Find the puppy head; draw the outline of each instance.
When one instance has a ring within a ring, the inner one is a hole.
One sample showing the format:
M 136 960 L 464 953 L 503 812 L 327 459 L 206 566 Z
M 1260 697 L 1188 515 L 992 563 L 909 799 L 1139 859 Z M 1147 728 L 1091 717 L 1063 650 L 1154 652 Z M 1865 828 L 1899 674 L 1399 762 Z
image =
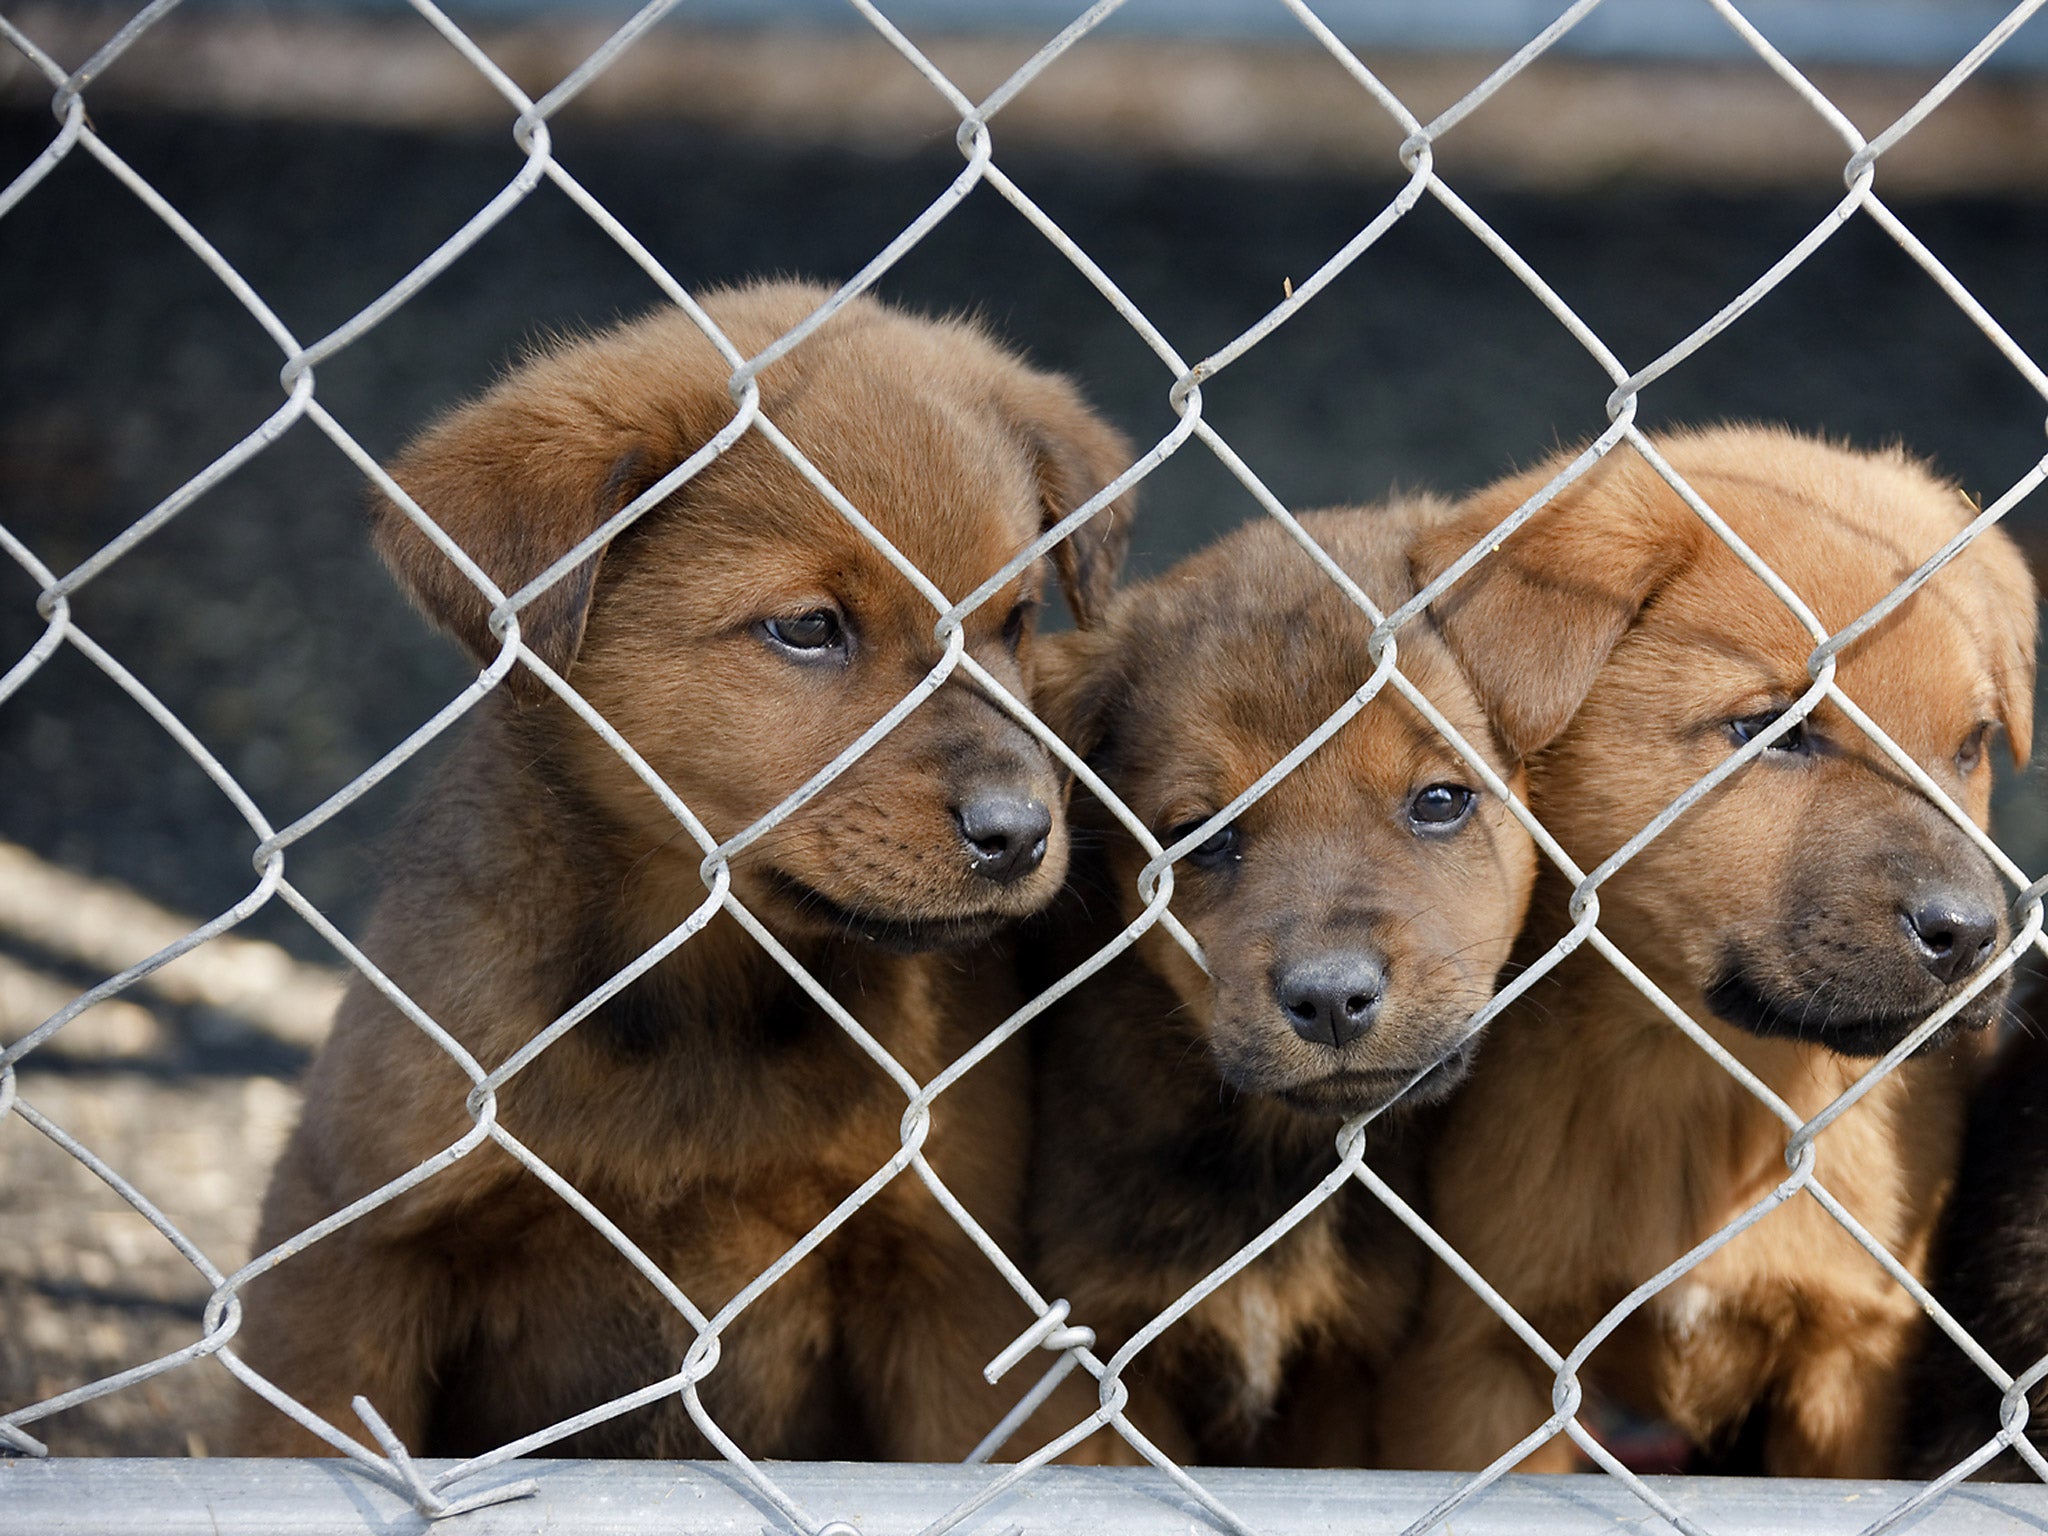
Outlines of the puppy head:
M 916 687 L 942 657 L 933 605 L 755 429 L 519 615 L 524 640 L 607 718 L 720 839 L 735 835 L 805 783 Z M 951 599 L 964 596 L 1129 463 L 1124 441 L 1092 415 L 1066 381 L 1028 369 L 968 324 L 926 320 L 860 300 L 760 376 L 762 411 L 897 549 Z M 1042 747 L 959 674 L 922 702 L 835 784 L 744 850 L 732 866 L 741 898 L 784 932 L 858 936 L 900 949 L 969 941 L 1047 901 L 1067 862 L 1060 778 Z M 394 466 L 394 477 L 506 593 L 515 591 L 724 428 L 735 414 L 723 361 L 683 315 L 668 311 L 586 341 L 554 347 L 428 430 Z M 693 905 L 697 852 L 647 789 L 522 666 L 505 687 L 519 729 L 542 736 L 631 856 L 662 849 L 639 878 L 673 877 Z M 1129 505 L 1116 503 L 965 620 L 966 651 L 1008 690 L 1029 699 L 1034 620 L 1054 570 L 1082 624 L 1100 615 L 1128 534 Z M 484 599 L 394 506 L 377 508 L 378 547 L 417 603 L 482 661 L 498 653 Z M 824 290 L 775 283 L 713 296 L 705 307 L 745 355 L 757 353 L 824 301 Z
M 1221 1077 L 1243 1091 L 1272 1095 L 1307 1113 L 1335 1118 L 1381 1105 L 1442 1057 L 1492 991 L 1522 918 L 1535 871 L 1531 840 L 1420 715 L 1389 686 L 1287 777 L 1176 865 L 1172 909 L 1202 944 L 1208 975 L 1157 925 L 1139 941 L 1141 955 L 1186 1005 L 1177 1017 L 1201 1035 Z M 1274 523 L 1249 525 L 1116 602 L 1101 630 L 1056 638 L 1042 710 L 1163 844 L 1173 843 L 1232 800 L 1336 711 L 1372 675 L 1369 622 Z M 1414 523 L 1436 509 L 1420 503 L 1400 509 L 1312 514 L 1303 523 L 1367 592 L 1389 607 L 1411 594 L 1403 550 Z M 1516 772 L 1490 732 L 1484 707 L 1425 623 L 1400 632 L 1399 665 L 1505 778 Z M 1142 851 L 1098 811 L 1110 881 L 1124 921 L 1138 915 Z M 1462 1051 L 1416 1085 L 1411 1101 L 1446 1092 L 1463 1073 Z
M 1692 987 L 1722 1020 L 1753 1033 L 1809 1041 L 1855 1057 L 1881 1054 L 1967 985 L 2008 937 L 2007 896 L 1990 864 L 1834 706 L 1825 704 L 1651 843 L 1602 890 L 1602 927 L 1651 974 Z M 1452 589 L 1436 610 L 1451 645 L 1475 677 L 1524 676 L 1533 686 L 1494 690 L 1523 709 L 1498 716 L 1504 735 L 1564 726 L 1564 696 L 1591 688 L 1560 739 L 1532 765 L 1533 809 L 1582 867 L 1591 869 L 1805 690 L 1812 639 L 1638 455 L 1623 447 L 1596 466 Z M 1900 453 L 1864 454 L 1765 428 L 1727 428 L 1666 439 L 1658 450 L 1833 631 L 1863 613 L 1963 526 L 1972 513 L 1958 492 Z M 2030 742 L 2035 612 L 2031 581 L 2009 538 L 1992 529 L 1839 658 L 1838 685 L 1982 826 L 1989 808 L 1991 737 L 2002 727 L 2018 761 Z M 1417 548 L 1417 578 L 1429 581 L 1562 468 L 1562 459 L 1481 492 Z M 1979 1026 L 1996 1017 L 2007 988 L 2002 980 L 1966 1007 L 1958 1023 Z

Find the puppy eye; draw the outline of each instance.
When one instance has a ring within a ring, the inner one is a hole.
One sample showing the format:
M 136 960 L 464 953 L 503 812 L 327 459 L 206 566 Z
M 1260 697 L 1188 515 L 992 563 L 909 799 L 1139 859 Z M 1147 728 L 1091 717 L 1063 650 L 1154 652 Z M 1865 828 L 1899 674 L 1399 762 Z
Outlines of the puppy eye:
M 845 649 L 845 632 L 838 614 L 831 610 L 819 608 L 798 615 L 771 617 L 763 622 L 762 629 L 771 641 L 788 651 L 809 655 Z
M 1409 818 L 1418 828 L 1433 832 L 1446 831 L 1463 824 L 1469 817 L 1478 799 L 1477 793 L 1468 787 L 1450 783 L 1436 783 L 1418 790 L 1411 799 L 1408 809 Z
M 1004 645 L 1012 651 L 1016 650 L 1038 605 L 1035 601 L 1027 599 L 1018 601 L 1006 617 L 1001 633 Z
M 1958 772 L 1966 778 L 1973 774 L 1983 757 L 1985 748 L 1992 728 L 1987 721 L 1975 726 L 1955 755 L 1955 761 Z
M 1728 728 L 1737 744 L 1748 742 L 1768 728 L 1782 717 L 1784 711 L 1774 711 L 1730 721 Z M 1812 739 L 1803 719 L 1773 741 L 1766 751 L 1793 754 L 1808 754 L 1812 749 Z
M 1182 856 L 1182 860 L 1202 869 L 1215 869 L 1240 857 L 1240 836 L 1235 824 L 1219 829 Z M 1162 842 L 1169 847 L 1196 830 L 1208 817 L 1200 817 L 1185 822 L 1165 832 Z

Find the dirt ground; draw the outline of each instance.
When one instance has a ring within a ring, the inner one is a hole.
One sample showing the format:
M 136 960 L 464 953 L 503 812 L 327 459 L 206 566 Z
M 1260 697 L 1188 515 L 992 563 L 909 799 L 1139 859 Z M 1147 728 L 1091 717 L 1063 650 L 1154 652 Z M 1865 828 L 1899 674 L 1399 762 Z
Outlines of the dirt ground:
M 39 1400 L 185 1347 L 201 1337 L 200 1313 L 211 1286 L 150 1226 L 77 1161 L 18 1121 L 0 1141 L 0 1375 L 10 1406 Z M 164 1081 L 133 1072 L 25 1073 L 22 1097 L 178 1214 L 177 1226 L 205 1252 L 233 1262 L 245 1257 L 263 1174 L 280 1149 L 296 1111 L 296 1097 L 286 1084 L 267 1076 Z M 29 1426 L 59 1454 L 202 1455 L 217 1444 L 220 1412 L 238 1388 L 220 1365 L 202 1361 Z
M 79 1015 L 26 1058 L 18 1074 L 19 1099 L 51 1130 L 16 1113 L 0 1123 L 0 1387 L 10 1405 L 40 1400 L 183 1348 L 197 1340 L 211 1283 L 126 1200 L 59 1141 L 60 1135 L 89 1149 L 225 1273 L 246 1259 L 262 1184 L 297 1113 L 293 1080 L 322 1035 L 341 987 L 337 972 L 299 962 L 269 943 L 228 934 L 156 971 L 136 987 Z M 157 906 L 118 883 L 80 878 L 15 845 L 0 843 L 0 1041 L 11 1043 L 66 1005 L 83 986 L 179 939 L 197 920 Z M 37 1423 L 34 1432 L 64 1451 L 85 1454 L 205 1454 L 234 1384 L 220 1365 L 200 1361 Z
M 79 594 L 79 622 L 163 697 L 281 826 L 348 782 L 462 685 L 466 669 L 402 605 L 364 546 L 359 476 L 303 424 Z M 277 406 L 278 350 L 161 225 L 81 153 L 0 224 L 0 521 L 59 571 L 85 558 Z M 1376 499 L 1393 484 L 1456 491 L 1603 425 L 1607 382 L 1563 332 L 1447 212 L 1427 202 L 1301 317 L 1207 389 L 1209 417 L 1290 506 Z M 133 701 L 67 649 L 0 709 L 0 893 L 31 891 L 0 926 L 0 1032 L 13 1039 L 77 991 L 250 891 L 256 833 Z M 244 983 L 163 983 L 82 1021 L 20 1071 L 20 1097 L 125 1172 L 224 1268 L 245 1260 L 257 1200 L 334 988 L 332 952 L 275 902 L 245 924 Z M 2043 453 L 2041 402 L 1916 266 L 1860 220 L 1752 314 L 1645 397 L 1650 422 L 1777 419 L 1871 443 L 1902 438 L 1987 497 L 2005 490 Z M 397 279 L 513 176 L 519 156 L 502 133 L 106 110 L 94 123 L 309 340 L 340 323 Z M 779 271 L 843 279 L 939 193 L 960 163 L 943 136 L 903 149 L 806 146 L 692 124 L 570 120 L 556 141 L 566 163 L 690 285 Z M 1223 344 L 1319 265 L 1395 194 L 1396 183 L 1326 170 L 1298 175 L 1042 148 L 1003 162 L 1192 358 Z M 17 1116 L 0 1123 L 0 1409 L 190 1343 L 207 1284 L 104 1186 Z M 1821 185 L 1740 194 L 1615 180 L 1560 193 L 1471 186 L 1471 200 L 1628 362 L 1642 363 L 1703 320 L 1823 217 L 1840 191 Z M 479 387 L 530 337 L 645 309 L 655 290 L 564 198 L 544 188 L 450 272 L 318 375 L 319 399 L 379 456 L 438 406 Z M 1046 365 L 1068 370 L 1140 442 L 1169 431 L 1168 375 L 1077 274 L 993 195 L 979 192 L 882 284 L 889 297 L 932 310 L 973 309 Z M 1893 205 L 2037 358 L 2048 353 L 2048 196 L 1902 197 Z M 204 1363 L 35 1427 L 60 1452 L 205 1451 L 228 1381 Z M 352 932 L 376 886 L 378 840 L 423 777 L 409 768 L 289 854 L 291 878 Z M 1148 572 L 1256 511 L 1243 490 L 1195 448 L 1147 485 L 1135 569 Z M 2023 864 L 2048 862 L 2048 820 L 2037 774 L 2004 793 L 1999 828 Z M 39 154 L 54 129 L 42 108 L 0 111 L 0 183 Z M 29 581 L 0 570 L 0 658 L 23 654 L 40 632 Z M 85 934 L 38 927 L 37 912 L 141 900 Z M 2015 521 L 2040 544 L 2048 510 L 2038 495 Z

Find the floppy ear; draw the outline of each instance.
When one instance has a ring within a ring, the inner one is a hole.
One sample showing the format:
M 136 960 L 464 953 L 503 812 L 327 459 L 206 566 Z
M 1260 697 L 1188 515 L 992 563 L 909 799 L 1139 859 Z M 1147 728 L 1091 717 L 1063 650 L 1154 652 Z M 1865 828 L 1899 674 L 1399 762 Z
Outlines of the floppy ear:
M 1975 540 L 1970 549 L 1981 558 L 1981 582 L 1998 713 L 2007 734 L 2015 765 L 2024 766 L 2030 754 L 2035 686 L 2037 590 L 2026 560 L 2016 542 L 2000 528 L 1991 528 Z
M 1132 463 L 1136 457 L 1125 437 L 1094 414 L 1071 383 L 1058 376 L 1020 368 L 1005 390 L 1005 406 L 1033 454 L 1043 505 L 1042 528 L 1049 528 L 1086 502 Z M 1050 551 L 1071 610 L 1079 627 L 1090 630 L 1100 623 L 1130 540 L 1135 494 L 1127 491 Z
M 446 413 L 405 448 L 389 469 L 401 488 L 509 595 L 530 581 L 723 426 L 732 414 L 716 355 L 681 315 L 662 314 L 592 341 L 559 345 L 527 362 L 478 399 Z M 395 504 L 379 496 L 372 507 L 374 545 L 417 607 L 483 664 L 501 648 L 486 626 L 491 604 Z M 579 649 L 603 550 L 599 550 L 520 611 L 521 638 L 553 669 L 566 673 Z M 516 700 L 529 703 L 547 691 L 525 667 L 514 667 L 505 681 Z
M 1099 629 L 1040 635 L 1031 648 L 1032 682 L 1030 702 L 1034 713 L 1083 758 L 1101 745 L 1116 696 L 1123 686 L 1117 641 L 1109 630 Z
M 1596 464 L 1471 569 L 1432 605 L 1431 613 L 1509 750 L 1524 761 L 1561 733 L 1583 701 L 1608 656 L 1660 584 L 1692 560 L 1705 526 L 1646 464 L 1624 449 Z M 1418 589 L 1433 581 L 1553 478 L 1569 459 L 1564 457 L 1476 492 L 1427 526 L 1410 543 L 1410 564 Z

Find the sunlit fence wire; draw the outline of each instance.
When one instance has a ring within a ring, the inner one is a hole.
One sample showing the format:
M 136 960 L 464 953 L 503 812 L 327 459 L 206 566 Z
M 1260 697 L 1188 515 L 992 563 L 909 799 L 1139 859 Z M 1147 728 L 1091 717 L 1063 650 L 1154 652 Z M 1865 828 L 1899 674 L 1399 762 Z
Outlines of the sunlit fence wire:
M 522 164 L 513 179 L 391 288 L 327 335 L 301 338 L 213 245 L 92 126 L 91 85 L 179 1 L 152 0 L 83 64 L 68 69 L 4 16 L 0 34 L 49 81 L 57 127 L 46 149 L 0 193 L 0 225 L 68 157 L 94 160 L 175 233 L 279 348 L 279 403 L 263 423 L 89 557 L 62 572 L 1 525 L 0 547 L 37 585 L 42 634 L 0 677 L 0 705 L 66 646 L 110 678 L 202 770 L 245 821 L 254 840 L 254 884 L 226 911 L 81 995 L 0 1054 L 0 1112 L 74 1157 L 160 1232 L 211 1289 L 201 1335 L 179 1350 L 36 1402 L 1 1406 L 0 1437 L 18 1456 L 42 1457 L 39 1420 L 170 1371 L 227 1368 L 431 1519 L 530 1495 L 535 1484 L 485 1475 L 639 1402 L 678 1393 L 752 1494 L 796 1530 L 845 1532 L 832 1479 L 755 1461 L 702 1410 L 695 1388 L 718 1367 L 720 1335 L 892 1179 L 922 1179 L 1039 1319 L 990 1369 L 999 1373 L 1034 1359 L 1099 1382 L 1100 1410 L 1021 1461 L 952 1486 L 957 1499 L 922 1525 L 932 1533 L 960 1526 L 1103 1425 L 1131 1440 L 1211 1523 L 1238 1533 L 1267 1528 L 1269 1498 L 1218 1474 L 1175 1466 L 1126 1418 L 1122 1371 L 1139 1352 L 1340 1189 L 1355 1182 L 1388 1206 L 1527 1340 L 1536 1338 L 1477 1273 L 1364 1163 L 1368 1125 L 1346 1126 L 1333 1170 L 1311 1193 L 1106 1360 L 1064 1299 L 1046 1296 L 958 1205 L 922 1153 L 933 1103 L 1005 1041 L 1158 924 L 1201 959 L 1172 909 L 1174 862 L 1265 794 L 1379 692 L 1392 689 L 1428 719 L 1524 826 L 1572 887 L 1571 930 L 1470 1021 L 1476 1032 L 1581 944 L 1607 955 L 1702 1049 L 1722 1061 L 1784 1126 L 1787 1177 L 1769 1200 L 1818 1200 L 2007 1397 L 2004 1428 L 1938 1481 L 1868 1510 L 1867 1531 L 1892 1529 L 2010 1444 L 2046 1479 L 2048 1466 L 2022 1434 L 2026 1391 L 2048 1371 L 2046 1360 L 2015 1380 L 1846 1212 L 1817 1176 L 1813 1141 L 1962 1005 L 1932 1016 L 1835 1103 L 1808 1119 L 1790 1111 L 1636 970 L 1598 925 L 1601 887 L 1690 807 L 1770 746 L 1761 736 L 1683 794 L 1599 869 L 1581 870 L 1399 667 L 1401 632 L 1507 536 L 1608 453 L 1642 454 L 1812 637 L 1811 687 L 1789 710 L 1787 729 L 1823 703 L 1840 709 L 1979 846 L 2014 890 L 2015 938 L 1980 980 L 1990 987 L 2043 939 L 2041 881 L 2016 865 L 1835 685 L 1835 661 L 1953 556 L 2048 480 L 2045 457 L 1879 605 L 1832 633 L 1666 464 L 1636 421 L 1642 394 L 1747 313 L 1852 220 L 1884 230 L 2047 404 L 2048 375 L 1880 196 L 1884 157 L 1993 57 L 2045 2 L 2020 3 L 1895 122 L 1867 138 L 1727 0 L 1699 2 L 1841 140 L 1843 196 L 1811 230 L 1703 325 L 1651 360 L 1624 361 L 1436 169 L 1436 146 L 1597 9 L 1600 0 L 1574 3 L 1449 109 L 1423 122 L 1303 0 L 1275 0 L 1274 10 L 1333 60 L 1401 132 L 1399 193 L 1263 317 L 1220 349 L 1191 361 L 1076 239 L 1005 172 L 998 149 L 1002 110 L 1121 6 L 1095 3 L 979 101 L 966 94 L 871 0 L 852 6 L 957 115 L 962 169 L 950 185 L 811 316 L 765 350 L 746 356 L 632 232 L 629 214 L 603 206 L 556 151 L 549 122 L 678 4 L 653 0 L 548 92 L 530 97 L 457 23 L 426 0 L 413 9 L 500 94 Z M 1006 1020 L 974 1051 L 929 1083 L 910 1075 L 734 896 L 730 860 L 832 785 L 945 682 L 969 679 L 1028 727 L 1145 849 L 1141 918 L 1094 958 Z M 750 433 L 763 435 L 928 601 L 942 661 L 869 730 L 767 816 L 722 843 L 587 701 L 522 640 L 521 613 L 604 544 Z M 879 534 L 764 411 L 757 377 L 878 280 L 972 195 L 1003 199 L 1150 349 L 1175 424 L 1111 482 L 962 599 L 950 598 Z M 23 1094 L 16 1068 L 80 1016 L 273 903 L 290 907 L 456 1063 L 469 1080 L 470 1131 L 440 1155 L 246 1264 L 200 1250 L 137 1186 Z M 372 767 L 299 819 L 278 827 L 195 731 L 75 620 L 72 597 L 301 423 L 325 435 L 446 554 L 489 603 L 498 653 L 477 678 Z M 646 274 L 649 297 L 681 308 L 723 356 L 735 406 L 722 431 L 525 586 L 507 593 L 392 480 L 320 398 L 318 371 L 445 273 L 544 182 L 556 186 Z M 1299 314 L 1426 198 L 1439 203 L 1524 286 L 1608 377 L 1607 428 L 1548 487 L 1415 597 L 1384 611 L 1329 558 L 1203 412 L 1203 387 Z M 393 982 L 291 880 L 291 850 L 460 722 L 517 668 L 528 669 L 625 760 L 703 853 L 704 899 L 689 919 L 495 1069 L 486 1069 Z M 963 621 L 1011 579 L 1181 452 L 1211 454 L 1373 623 L 1378 668 L 1356 696 L 1235 800 L 1168 847 L 965 649 Z M 830 1215 L 714 1314 L 703 1313 L 573 1186 L 498 1123 L 499 1090 L 610 997 L 694 937 L 719 913 L 729 914 L 896 1083 L 905 1099 L 901 1149 Z M 243 1365 L 234 1352 L 244 1283 L 443 1171 L 488 1140 L 509 1153 L 601 1232 L 695 1328 L 698 1342 L 672 1376 L 527 1439 L 453 1465 L 420 1466 L 367 1403 L 357 1427 L 326 1423 Z M 1536 1348 L 1558 1380 L 1558 1411 L 1537 1436 L 1569 1435 L 1641 1504 L 1684 1532 L 1711 1529 L 1667 1484 L 1638 1478 L 1578 1423 L 1578 1365 L 1595 1337 L 1566 1354 Z M 1417 1532 L 1442 1526 L 1513 1466 L 1514 1452 L 1484 1472 L 1427 1495 L 1398 1516 Z M 1598 1337 L 1740 1234 L 1745 1217 L 1651 1278 L 1595 1332 Z

